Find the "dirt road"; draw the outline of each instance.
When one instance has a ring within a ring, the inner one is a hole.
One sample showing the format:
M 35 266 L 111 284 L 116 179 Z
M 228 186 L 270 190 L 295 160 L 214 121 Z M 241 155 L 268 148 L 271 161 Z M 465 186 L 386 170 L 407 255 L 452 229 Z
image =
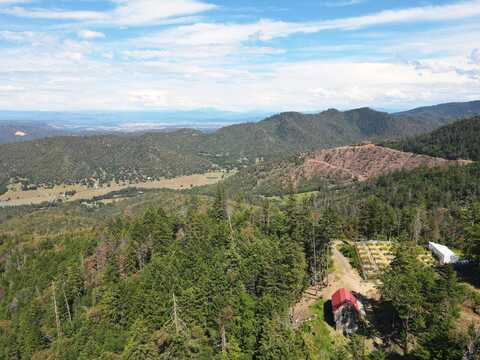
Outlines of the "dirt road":
M 329 285 L 321 291 L 322 298 L 330 299 L 334 292 L 341 288 L 346 288 L 351 291 L 356 292 L 368 298 L 378 298 L 378 291 L 374 282 L 364 280 L 355 269 L 353 269 L 349 262 L 338 249 L 340 242 L 336 242 L 332 247 L 332 255 L 334 270 L 329 276 Z
M 335 242 L 332 246 L 333 271 L 329 274 L 327 287 L 321 288 L 315 286 L 308 289 L 297 304 L 292 308 L 292 320 L 294 327 L 297 327 L 306 320 L 308 320 L 312 315 L 310 308 L 320 299 L 329 300 L 335 291 L 341 288 L 346 288 L 352 291 L 360 294 L 367 298 L 378 298 L 379 294 L 377 289 L 375 283 L 363 280 L 355 269 L 352 268 L 349 262 L 337 248 L 342 242 Z

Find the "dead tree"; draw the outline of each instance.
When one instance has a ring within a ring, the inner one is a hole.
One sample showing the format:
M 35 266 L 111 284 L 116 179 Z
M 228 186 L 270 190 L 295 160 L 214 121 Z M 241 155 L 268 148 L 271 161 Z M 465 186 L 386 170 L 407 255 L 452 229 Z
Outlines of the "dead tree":
M 227 322 L 232 320 L 233 318 L 233 309 L 229 306 L 227 306 L 222 312 L 222 313 L 219 320 L 219 328 L 221 340 L 221 350 L 224 355 L 227 351 L 228 347 L 226 332 L 226 327 L 225 327 Z
M 56 324 L 57 332 L 57 337 L 61 337 L 62 335 L 61 324 L 58 309 L 56 297 L 56 292 L 55 283 L 56 282 L 52 281 L 52 285 L 53 301 Z
M 64 283 L 62 288 L 64 299 L 66 306 L 68 316 L 70 324 L 71 326 L 72 324 L 72 318 L 71 314 L 70 307 L 65 291 L 65 285 Z
M 173 320 L 174 322 L 176 335 L 178 336 L 180 332 L 180 325 L 177 310 L 177 306 L 175 294 L 173 292 Z

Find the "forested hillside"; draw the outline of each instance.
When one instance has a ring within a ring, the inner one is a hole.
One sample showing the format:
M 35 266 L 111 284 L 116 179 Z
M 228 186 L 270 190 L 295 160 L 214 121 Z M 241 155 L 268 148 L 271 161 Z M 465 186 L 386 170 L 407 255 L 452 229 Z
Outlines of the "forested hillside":
M 159 359 L 332 360 L 475 360 L 480 351 L 480 329 L 476 328 L 480 313 L 478 262 L 480 258 L 480 170 L 479 162 L 457 162 L 369 145 L 317 150 L 332 144 L 411 133 L 408 123 L 368 109 L 343 113 L 333 110 L 317 115 L 283 114 L 256 124 L 238 125 L 211 135 L 192 130 L 137 136 L 66 137 L 1 146 L 0 163 L 4 183 L 14 176 L 26 183 L 52 184 L 58 182 L 152 178 L 252 163 L 263 153 L 266 161 L 244 169 L 221 184 L 201 191 L 165 192 L 132 188 L 83 202 L 0 209 L 0 360 L 46 359 L 143 360 Z M 354 294 L 366 304 L 367 319 L 352 337 L 333 332 L 330 295 L 321 295 L 325 287 L 360 286 L 369 283 L 375 295 Z M 375 283 L 364 277 L 355 247 L 359 240 L 389 240 L 393 250 L 391 263 L 383 269 Z M 457 252 L 469 270 L 420 261 L 420 255 L 431 240 L 449 246 Z M 474 133 L 478 123 L 473 120 L 456 123 L 451 141 L 445 128 L 428 136 L 452 145 L 469 132 Z M 336 283 L 348 268 L 356 274 L 345 283 Z M 476 147 L 467 146 L 464 153 L 473 159 Z M 301 318 L 294 311 L 298 305 L 305 314 Z M 304 305 L 311 295 L 315 300 L 311 306 Z M 465 144 L 475 143 L 467 135 Z
M 360 208 L 354 205 L 350 209 L 361 208 L 357 215 L 357 222 L 361 227 L 360 233 L 367 238 L 376 237 L 403 237 L 410 238 L 425 244 L 429 241 L 436 241 L 460 248 L 466 248 L 466 234 L 465 229 L 471 226 L 477 210 L 473 204 L 480 201 L 480 165 L 476 163 L 468 166 L 454 166 L 446 168 L 421 169 L 394 173 L 365 184 L 358 189 L 351 192 L 356 200 L 351 200 L 358 205 L 358 198 L 362 199 Z M 469 240 L 478 242 L 480 239 L 474 237 Z
M 477 101 L 448 103 L 431 106 L 422 107 L 398 113 L 394 116 L 415 118 L 428 123 L 428 122 L 437 124 L 441 123 L 445 124 L 454 121 L 458 119 L 471 117 L 480 114 L 480 102 L 478 99 Z
M 21 179 L 28 184 L 44 184 L 49 185 L 65 183 L 86 183 L 97 180 L 103 182 L 114 180 L 145 180 L 149 177 L 155 179 L 204 172 L 212 168 L 212 163 L 186 151 L 177 151 L 174 145 L 163 140 L 175 138 L 174 143 L 178 145 L 186 142 L 185 138 L 190 138 L 200 135 L 194 131 L 180 131 L 169 137 L 165 134 L 159 134 L 153 138 L 149 136 L 139 137 L 125 137 L 109 135 L 105 136 L 83 137 L 60 137 L 15 144 L 5 144 L 0 147 L 0 183 L 4 184 L 13 178 Z
M 207 212 L 199 201 L 193 201 L 182 208 L 186 213 L 166 211 L 154 207 L 137 218 L 118 218 L 105 229 L 74 231 L 32 239 L 28 233 L 15 236 L 1 235 L 0 262 L 2 273 L 0 287 L 0 359 L 54 358 L 59 359 L 148 359 L 223 358 L 304 359 L 309 356 L 302 332 L 293 330 L 287 323 L 289 306 L 299 297 L 312 276 L 311 243 L 304 243 L 304 234 L 310 231 L 313 220 L 309 209 L 293 204 L 284 211 L 267 207 L 256 209 L 249 206 L 237 206 L 228 216 L 224 197 L 221 190 Z M 319 247 L 329 240 L 320 231 L 316 240 Z
M 409 359 L 461 359 L 468 349 L 468 335 L 456 329 L 459 307 L 471 295 L 458 283 L 454 273 L 427 267 L 416 259 L 411 240 L 421 243 L 430 236 L 422 214 L 420 231 L 416 228 L 419 199 L 395 207 L 379 189 L 386 180 L 379 180 L 361 196 L 352 198 L 352 202 L 331 203 L 323 209 L 321 198 L 297 203 L 292 195 L 283 206 L 263 200 L 258 206 L 244 203 L 227 203 L 221 187 L 212 201 L 195 197 L 171 203 L 166 211 L 155 206 L 138 216 L 120 216 L 106 226 L 93 227 L 72 223 L 59 233 L 48 227 L 40 237 L 35 228 L 27 231 L 19 218 L 15 227 L 0 227 L 0 359 L 286 359 L 355 359 L 363 353 L 362 359 L 385 359 L 398 353 L 396 343 L 409 350 Z M 355 232 L 378 237 L 392 237 L 399 245 L 392 268 L 383 276 L 382 301 L 376 305 L 391 313 L 395 321 L 386 321 L 390 328 L 379 334 L 369 330 L 342 342 L 333 341 L 328 331 L 319 335 L 316 321 L 301 327 L 293 327 L 289 318 L 290 308 L 315 277 L 316 262 L 327 254 L 321 251 L 331 238 L 353 237 Z M 479 257 L 478 234 L 480 216 L 478 204 L 465 207 L 465 221 L 457 221 L 455 225 L 464 234 L 462 242 L 455 242 L 471 257 Z M 406 287 L 403 301 L 415 301 L 415 288 L 427 294 L 416 300 L 421 306 L 421 312 L 413 305 L 406 309 L 394 294 Z M 365 350 L 365 340 L 379 335 L 385 343 L 385 349 Z M 396 222 L 396 215 L 402 208 L 407 209 L 401 228 Z M 444 317 L 437 317 L 436 306 L 440 301 L 445 308 Z M 415 186 L 425 180 L 415 182 L 398 179 L 399 183 Z M 46 216 L 45 222 L 57 223 L 60 218 Z M 441 180 L 439 175 L 432 177 L 432 185 Z M 416 317 L 404 320 L 404 313 Z M 165 197 L 173 201 L 177 195 Z M 40 210 L 48 216 L 50 210 Z
M 398 142 L 388 142 L 384 145 L 406 151 L 451 159 L 468 159 L 476 161 L 480 161 L 480 117 L 473 117 L 473 118 L 461 120 L 449 125 L 443 127 L 431 133 L 411 138 Z
M 317 114 L 283 113 L 257 123 L 235 125 L 223 128 L 214 133 L 208 134 L 193 130 L 181 130 L 169 133 L 154 133 L 137 136 L 122 136 L 110 135 L 87 137 L 62 137 L 11 144 L 0 145 L 0 188 L 4 188 L 14 178 L 30 185 L 88 182 L 93 181 L 106 182 L 112 180 L 143 180 L 150 178 L 171 177 L 203 172 L 216 167 L 232 168 L 253 164 L 262 160 L 277 160 L 297 153 L 350 144 L 368 140 L 377 140 L 424 133 L 437 127 L 438 123 L 425 122 L 411 118 L 407 119 L 365 108 L 343 112 L 330 110 Z

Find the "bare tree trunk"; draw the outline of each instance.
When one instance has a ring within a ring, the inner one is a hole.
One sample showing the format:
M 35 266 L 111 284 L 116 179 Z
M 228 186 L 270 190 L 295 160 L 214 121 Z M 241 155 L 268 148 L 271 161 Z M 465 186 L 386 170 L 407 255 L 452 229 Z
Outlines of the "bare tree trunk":
M 72 318 L 71 314 L 70 307 L 65 291 L 65 289 L 64 284 L 62 288 L 65 304 L 66 304 L 67 312 L 70 324 L 71 326 L 72 324 Z
M 225 324 L 223 320 L 220 323 L 221 344 L 221 347 L 222 353 L 226 353 L 227 349 L 227 341 L 226 337 Z
M 55 283 L 53 280 L 52 282 L 53 300 L 55 317 L 56 323 L 57 333 L 57 337 L 61 337 L 62 335 L 61 325 L 59 315 L 56 298 L 56 292 Z
M 180 331 L 179 327 L 179 323 L 177 311 L 177 307 L 175 294 L 173 294 L 173 312 L 174 320 L 176 335 L 178 336 Z
M 412 235 L 416 245 L 418 245 L 418 241 L 421 234 L 422 229 L 423 225 L 422 223 L 421 212 L 420 208 L 417 208 L 413 226 L 413 233 Z

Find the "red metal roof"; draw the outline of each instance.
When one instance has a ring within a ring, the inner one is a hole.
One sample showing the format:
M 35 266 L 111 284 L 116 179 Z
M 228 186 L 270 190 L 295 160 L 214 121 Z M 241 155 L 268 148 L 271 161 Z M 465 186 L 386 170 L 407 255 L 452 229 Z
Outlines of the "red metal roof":
M 332 308 L 334 312 L 346 303 L 351 303 L 356 309 L 356 310 L 360 312 L 360 306 L 357 300 L 352 294 L 350 291 L 344 288 L 341 288 L 334 293 L 332 297 Z

